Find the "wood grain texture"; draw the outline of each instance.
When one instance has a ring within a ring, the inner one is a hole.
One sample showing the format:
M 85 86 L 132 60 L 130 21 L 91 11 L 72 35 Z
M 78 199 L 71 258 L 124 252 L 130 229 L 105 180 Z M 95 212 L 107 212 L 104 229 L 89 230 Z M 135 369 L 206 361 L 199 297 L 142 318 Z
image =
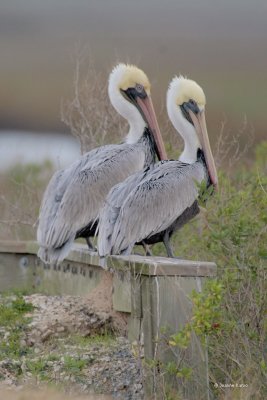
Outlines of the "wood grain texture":
M 160 257 L 148 257 L 136 255 L 132 255 L 128 256 L 110 256 L 105 259 L 105 264 L 108 269 L 120 270 L 131 269 L 131 273 L 152 276 L 196 276 L 201 277 L 216 276 L 216 264 L 212 262 L 175 259 Z M 75 243 L 72 250 L 66 260 L 69 261 L 82 263 L 95 266 L 103 266 L 103 260 L 94 252 L 89 252 L 87 246 L 77 243 Z M 35 241 L 24 242 L 0 241 L 0 253 L 15 253 L 36 254 L 38 250 L 38 245 Z

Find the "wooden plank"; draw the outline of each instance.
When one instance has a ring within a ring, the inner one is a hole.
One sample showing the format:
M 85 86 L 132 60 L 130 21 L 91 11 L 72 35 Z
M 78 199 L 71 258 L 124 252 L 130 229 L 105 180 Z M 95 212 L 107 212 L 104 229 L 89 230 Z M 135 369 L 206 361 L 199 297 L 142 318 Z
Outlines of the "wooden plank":
M 132 314 L 128 321 L 128 339 L 132 344 L 134 341 L 140 350 L 142 346 L 141 343 L 141 335 L 140 337 L 141 331 L 141 325 L 142 321 L 140 318 L 134 317 L 133 318 Z
M 0 241 L 0 253 L 27 253 L 26 249 L 27 243 L 26 241 Z M 30 252 L 29 254 L 31 254 Z
M 155 342 L 154 344 L 155 337 L 153 329 L 153 320 L 154 313 L 152 307 L 152 300 L 153 292 L 151 286 L 151 278 L 146 276 L 142 276 L 141 288 L 142 294 L 142 313 L 143 317 L 142 324 L 142 329 L 144 336 L 144 352 L 147 359 L 154 359 L 154 354 Z
M 142 314 L 142 291 L 141 287 L 142 275 L 132 274 L 131 277 L 131 312 L 132 316 L 141 319 L 143 315 Z
M 44 264 L 39 260 L 35 254 L 26 254 L 0 253 L 0 291 L 15 289 L 24 289 L 33 290 L 52 295 L 78 295 L 83 296 L 89 294 L 91 290 L 97 286 L 104 271 L 98 267 L 90 266 L 86 266 L 80 263 L 72 263 L 68 261 L 64 261 L 60 266 L 54 267 Z
M 131 276 L 130 271 L 125 271 L 127 272 L 116 272 L 113 276 L 113 297 L 112 295 L 113 306 L 115 310 L 125 312 L 131 313 L 132 309 L 131 294 Z
M 193 370 L 192 375 L 192 379 L 188 381 L 182 381 L 175 377 L 163 376 L 163 372 L 157 364 L 154 368 L 152 378 L 154 391 L 159 399 L 164 398 L 161 391 L 163 386 L 169 386 L 183 397 L 192 400 L 203 400 L 207 398 L 207 356 L 200 343 L 197 337 L 193 335 L 188 349 L 182 350 L 175 348 L 169 346 L 167 340 L 169 336 L 183 328 L 186 322 L 190 320 L 192 304 L 189 297 L 193 289 L 200 291 L 202 283 L 200 277 L 170 277 L 159 276 L 155 277 L 146 278 L 151 282 L 146 284 L 144 291 L 145 298 L 151 300 L 147 311 L 144 315 L 144 323 L 143 321 L 144 330 L 145 356 L 166 363 L 171 361 L 178 362 L 182 360 L 183 366 L 190 366 Z M 146 292 L 150 290 L 150 295 Z
M 112 256 L 107 258 L 107 264 L 111 266 L 114 269 L 125 268 L 127 267 L 139 274 L 150 276 L 197 276 L 201 277 L 216 276 L 216 264 L 212 262 L 207 262 L 187 260 L 173 259 L 161 257 L 147 257 L 135 255 L 131 255 L 129 256 Z
M 110 269 L 126 271 L 124 270 L 128 268 L 134 273 L 150 276 L 203 276 L 216 276 L 216 264 L 212 262 L 195 261 L 187 260 L 173 259 L 162 257 L 148 257 L 136 255 L 131 255 L 129 256 L 110 256 L 105 259 L 105 263 Z M 72 250 L 66 259 L 69 261 L 87 264 L 100 267 L 103 267 L 103 260 L 94 252 L 89 252 L 87 246 L 77 243 L 75 243 Z M 0 242 L 0 252 L 4 252 L 36 254 L 38 250 L 38 246 L 36 242 Z
M 86 296 L 95 288 L 100 284 L 103 275 L 106 271 L 97 266 L 89 265 L 75 261 L 65 260 L 58 266 L 45 265 L 35 254 L 21 253 L 0 253 L 0 292 L 8 290 L 21 289 L 30 290 L 51 295 L 71 295 Z M 121 277 L 116 273 L 113 297 L 113 304 L 114 310 L 129 313 L 131 312 L 131 276 L 126 277 L 121 273 Z M 16 247 L 11 245 L 10 250 L 15 248 L 20 251 L 25 250 L 26 246 Z
M 189 260 L 172 259 L 163 257 L 148 257 L 136 255 L 130 255 L 128 256 L 112 256 L 106 257 L 105 263 L 109 269 L 120 270 L 125 271 L 126 267 L 136 274 L 139 274 L 151 276 L 163 275 L 174 276 L 216 276 L 216 264 L 212 262 L 193 261 Z M 103 267 L 103 263 L 97 253 L 89 253 L 89 252 L 86 246 L 79 245 L 79 247 L 75 246 L 68 257 L 69 260 L 87 263 Z
M 38 278 L 39 277 L 35 276 L 33 267 L 35 264 L 36 255 L 30 255 L 7 253 L 0 253 L 0 292 L 6 291 L 14 289 L 21 289 L 19 290 L 28 289 L 34 289 L 38 284 Z

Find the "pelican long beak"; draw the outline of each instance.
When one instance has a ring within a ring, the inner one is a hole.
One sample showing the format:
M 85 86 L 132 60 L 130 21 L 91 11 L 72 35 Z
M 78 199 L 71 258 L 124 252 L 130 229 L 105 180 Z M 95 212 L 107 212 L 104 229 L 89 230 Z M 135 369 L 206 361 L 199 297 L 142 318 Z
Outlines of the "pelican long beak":
M 200 141 L 203 150 L 208 171 L 211 181 L 215 188 L 218 189 L 218 179 L 217 172 L 214 160 L 211 149 L 207 130 L 204 110 L 203 110 L 196 114 L 189 109 L 188 111 L 194 125 Z
M 153 135 L 157 149 L 158 156 L 160 160 L 166 160 L 168 159 L 164 143 L 162 138 L 157 120 L 152 101 L 150 96 L 147 96 L 144 98 L 137 97 L 136 100 L 138 105 L 141 109 L 144 116 L 147 122 L 149 128 Z

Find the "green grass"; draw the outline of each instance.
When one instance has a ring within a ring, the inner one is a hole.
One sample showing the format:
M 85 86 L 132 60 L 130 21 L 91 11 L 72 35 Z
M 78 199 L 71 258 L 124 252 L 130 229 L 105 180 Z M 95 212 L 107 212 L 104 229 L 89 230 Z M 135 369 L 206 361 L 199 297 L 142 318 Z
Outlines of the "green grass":
M 64 357 L 64 368 L 63 366 L 64 371 L 70 374 L 80 374 L 83 369 L 88 363 L 87 361 L 79 358 L 76 358 L 68 355 Z
M 21 340 L 25 329 L 30 319 L 24 314 L 32 312 L 34 308 L 32 304 L 26 302 L 20 294 L 19 296 L 5 297 L 1 297 L 0 312 L 0 326 L 6 329 L 6 337 L 2 331 L 0 334 L 0 359 L 8 358 L 12 358 L 17 359 L 26 354 L 30 351 L 28 347 L 21 344 Z
M 52 374 L 52 366 L 48 364 L 50 361 L 54 362 L 59 361 L 60 357 L 53 355 L 52 357 L 48 355 L 49 356 L 43 356 L 36 359 L 27 359 L 26 364 L 27 371 L 31 373 L 35 377 L 41 380 L 46 381 L 53 381 Z M 75 356 L 65 355 L 63 364 L 61 368 L 61 372 L 65 372 L 67 375 L 71 375 L 76 377 L 80 377 L 83 375 L 82 371 L 88 364 L 88 360 L 82 360 L 79 356 Z
M 28 359 L 26 362 L 26 367 L 28 371 L 29 372 L 35 377 L 37 377 L 42 380 L 48 380 L 49 378 L 49 370 L 46 359 L 41 357 L 36 360 L 34 360 Z
M 58 361 L 60 358 L 61 357 L 57 354 L 50 353 L 47 357 L 47 361 Z
M 73 335 L 66 339 L 68 344 L 69 343 L 81 347 L 87 348 L 86 347 L 94 345 L 99 346 L 97 345 L 106 346 L 110 346 L 115 343 L 115 336 L 108 332 L 106 334 L 102 335 L 97 335 L 87 336 L 85 337 L 77 335 Z
M 5 301 L 4 303 L 0 304 L 0 325 L 3 326 L 8 326 L 8 327 L 23 323 L 25 320 L 24 314 L 32 311 L 34 308 L 31 303 L 26 303 L 24 299 L 21 297 L 16 297 L 15 299 L 10 301 L 6 300 Z
M 13 361 L 7 367 L 17 378 L 22 374 L 21 357 L 24 356 L 26 371 L 32 374 L 32 376 L 39 380 L 49 382 L 60 382 L 60 378 L 54 377 L 53 367 L 49 362 L 57 363 L 63 356 L 64 360 L 59 372 L 75 377 L 78 380 L 83 377 L 83 369 L 94 359 L 83 360 L 82 355 L 83 351 L 76 349 L 74 355 L 68 355 L 62 356 L 69 345 L 83 347 L 84 349 L 93 345 L 108 346 L 114 342 L 114 337 L 108 334 L 100 336 L 96 336 L 85 338 L 78 335 L 73 335 L 65 338 L 64 342 L 54 339 L 52 345 L 54 350 L 50 353 L 51 343 L 42 351 L 42 356 L 36 357 L 34 349 L 27 346 L 23 340 L 30 318 L 26 315 L 34 310 L 34 306 L 30 303 L 26 302 L 20 292 L 13 293 L 9 292 L 1 296 L 0 313 L 0 327 L 4 328 L 4 331 L 0 331 L 0 360 L 9 360 Z
M 87 359 L 83 359 L 84 352 L 88 349 L 106 346 L 108 347 L 115 343 L 115 337 L 109 334 L 103 335 L 98 335 L 87 337 L 83 337 L 78 335 L 72 335 L 65 337 L 63 341 L 56 338 L 48 342 L 47 341 L 47 346 L 42 352 L 42 356 L 36 358 L 35 354 L 33 352 L 25 353 L 26 359 L 26 366 L 27 372 L 30 372 L 36 379 L 52 383 L 60 384 L 62 377 L 55 377 L 52 365 L 51 367 L 50 362 L 56 363 L 60 360 L 60 374 L 70 375 L 78 381 L 84 378 L 83 370 L 94 361 L 94 356 Z M 64 355 L 71 347 L 72 355 Z M 52 347 L 54 352 L 48 353 L 50 348 Z

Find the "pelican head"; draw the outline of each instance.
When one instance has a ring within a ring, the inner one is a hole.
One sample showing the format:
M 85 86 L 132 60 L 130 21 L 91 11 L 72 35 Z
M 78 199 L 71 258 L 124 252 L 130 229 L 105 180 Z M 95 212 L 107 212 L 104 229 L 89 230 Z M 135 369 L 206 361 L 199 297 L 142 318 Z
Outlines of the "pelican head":
M 146 127 L 148 127 L 154 138 L 156 145 L 158 155 L 160 159 L 167 159 L 167 156 L 157 121 L 150 93 L 151 86 L 147 76 L 142 70 L 133 65 L 119 63 L 113 70 L 110 75 L 109 80 L 108 91 L 111 103 L 118 113 L 126 119 L 129 123 L 130 129 L 126 139 L 127 143 L 136 143 L 142 135 Z
M 213 185 L 216 187 L 218 183 L 217 173 L 213 157 L 210 146 L 205 117 L 205 111 L 206 99 L 203 89 L 194 81 L 180 76 L 174 78 L 171 82 L 167 94 L 167 109 L 169 117 L 173 125 L 183 138 L 185 143 L 185 147 L 183 152 L 179 159 L 184 162 L 193 163 L 197 160 L 197 152 L 199 148 L 203 151 L 210 178 Z

